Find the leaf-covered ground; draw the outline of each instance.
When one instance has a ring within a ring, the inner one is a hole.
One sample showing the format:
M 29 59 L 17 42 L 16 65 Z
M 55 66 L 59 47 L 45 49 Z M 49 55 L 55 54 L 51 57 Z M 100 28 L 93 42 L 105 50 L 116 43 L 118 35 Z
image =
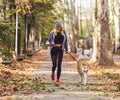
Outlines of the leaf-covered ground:
M 115 66 L 110 67 L 104 66 L 95 66 L 97 65 L 92 63 L 88 60 L 84 61 L 89 67 L 88 78 L 88 82 L 87 86 L 81 86 L 80 83 L 80 79 L 77 72 L 76 67 L 76 63 L 70 56 L 65 54 L 64 57 L 62 67 L 61 84 L 56 84 L 53 80 L 52 82 L 50 78 L 51 70 L 51 65 L 52 67 L 51 60 L 49 54 L 46 50 L 42 50 L 39 52 L 31 57 L 27 57 L 21 62 L 15 62 L 10 65 L 0 65 L 0 100 L 57 100 L 86 100 L 120 100 L 120 72 L 120 64 L 118 61 Z M 78 57 L 75 55 L 74 55 L 74 56 Z

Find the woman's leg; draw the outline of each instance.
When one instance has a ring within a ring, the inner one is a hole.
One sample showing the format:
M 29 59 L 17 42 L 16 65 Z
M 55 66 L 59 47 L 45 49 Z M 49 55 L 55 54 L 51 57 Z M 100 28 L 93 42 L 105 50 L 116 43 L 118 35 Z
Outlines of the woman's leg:
M 56 69 L 57 63 L 57 53 L 56 49 L 53 48 L 51 51 L 51 57 L 53 66 L 52 67 L 52 73 L 54 73 Z
M 63 51 L 61 50 L 59 50 L 58 55 L 58 63 L 57 76 L 58 81 L 60 79 L 61 71 L 61 67 L 63 55 Z
M 57 63 L 57 56 L 55 55 L 50 57 L 52 58 L 52 63 L 53 64 L 52 69 L 52 73 L 54 73 L 56 69 Z

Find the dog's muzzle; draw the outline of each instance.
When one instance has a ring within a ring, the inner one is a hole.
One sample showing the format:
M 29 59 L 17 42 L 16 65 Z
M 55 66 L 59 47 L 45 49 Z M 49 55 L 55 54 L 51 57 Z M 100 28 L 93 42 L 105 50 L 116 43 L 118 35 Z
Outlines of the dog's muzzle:
M 82 68 L 82 72 L 88 73 L 86 72 L 88 72 L 88 68 Z

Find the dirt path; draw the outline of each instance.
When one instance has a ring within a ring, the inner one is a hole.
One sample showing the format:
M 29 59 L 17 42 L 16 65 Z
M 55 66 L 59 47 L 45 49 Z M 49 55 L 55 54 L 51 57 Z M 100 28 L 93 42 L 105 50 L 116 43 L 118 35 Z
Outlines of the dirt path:
M 36 56 L 31 59 L 33 59 L 32 64 L 38 67 L 34 68 L 31 67 L 26 69 L 22 72 L 37 78 L 41 77 L 44 79 L 45 89 L 45 90 L 40 93 L 34 92 L 32 94 L 26 95 L 20 94 L 22 95 L 17 95 L 6 97 L 4 97 L 0 98 L 0 100 L 120 100 L 120 99 L 114 99 L 110 97 L 107 97 L 103 96 L 103 93 L 104 92 L 95 90 L 97 86 L 102 85 L 100 86 L 104 85 L 104 82 L 101 81 L 96 77 L 94 75 L 95 72 L 94 71 L 90 69 L 89 73 L 88 74 L 88 85 L 86 86 L 81 86 L 80 83 L 80 79 L 77 73 L 76 66 L 76 62 L 73 61 L 68 58 L 70 56 L 65 56 L 63 61 L 62 68 L 61 82 L 59 85 L 57 84 L 53 81 L 52 82 L 50 78 L 51 70 L 51 65 L 52 67 L 50 56 L 47 50 L 41 50 Z M 96 86 L 92 86 L 95 84 L 97 84 Z M 40 53 L 40 57 L 39 55 Z M 39 60 L 40 58 L 41 60 Z M 42 56 L 42 59 L 41 58 Z

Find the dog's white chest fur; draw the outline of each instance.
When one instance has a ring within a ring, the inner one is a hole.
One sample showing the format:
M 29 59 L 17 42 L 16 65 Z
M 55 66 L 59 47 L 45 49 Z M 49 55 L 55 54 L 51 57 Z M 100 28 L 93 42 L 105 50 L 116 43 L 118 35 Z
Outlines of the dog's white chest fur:
M 87 83 L 87 79 L 88 67 L 85 67 L 83 63 L 82 65 L 79 60 L 77 63 L 77 69 L 81 79 L 81 85 L 86 85 Z

